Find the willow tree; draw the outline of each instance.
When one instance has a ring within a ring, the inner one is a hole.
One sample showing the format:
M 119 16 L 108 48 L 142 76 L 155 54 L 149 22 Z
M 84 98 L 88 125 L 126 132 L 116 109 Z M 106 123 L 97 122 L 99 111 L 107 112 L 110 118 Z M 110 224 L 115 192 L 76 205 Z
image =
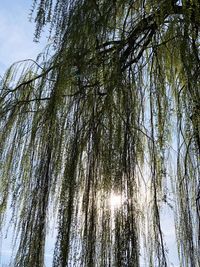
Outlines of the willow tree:
M 169 265 L 162 225 L 161 214 L 163 208 L 168 204 L 173 210 L 176 230 L 177 246 L 181 267 L 200 267 L 199 231 L 200 170 L 199 166 L 200 146 L 200 56 L 199 52 L 200 4 L 198 0 L 167 0 L 163 1 L 151 0 L 98 0 L 94 1 L 84 0 L 34 0 L 32 14 L 35 19 L 36 26 L 35 39 L 39 39 L 44 27 L 49 26 L 51 43 L 36 61 L 29 60 L 14 64 L 7 72 L 1 82 L 0 101 L 0 120 L 1 175 L 0 222 L 3 226 L 6 210 L 9 205 L 12 209 L 12 222 L 15 227 L 18 248 L 12 267 L 44 267 L 45 242 L 52 211 L 56 219 L 57 237 L 54 250 L 53 267 L 80 266 L 93 267 L 122 266 L 139 267 L 141 261 L 145 260 L 145 266 L 165 267 Z M 113 209 L 109 202 L 113 194 L 120 197 L 120 207 Z

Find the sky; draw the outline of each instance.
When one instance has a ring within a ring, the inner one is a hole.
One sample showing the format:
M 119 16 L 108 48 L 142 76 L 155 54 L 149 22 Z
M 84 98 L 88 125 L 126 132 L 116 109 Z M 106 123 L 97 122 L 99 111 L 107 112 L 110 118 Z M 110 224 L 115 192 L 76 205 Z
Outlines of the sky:
M 9 66 L 13 63 L 17 61 L 26 59 L 30 58 L 35 59 L 40 52 L 44 49 L 46 42 L 45 36 L 39 43 L 33 43 L 34 33 L 34 24 L 29 22 L 29 16 L 31 5 L 31 0 L 0 0 L 0 69 L 0 75 L 3 76 L 3 74 Z M 175 236 L 173 224 L 173 220 L 171 218 L 172 215 L 170 209 L 166 209 L 162 216 L 163 216 L 163 220 L 162 225 L 165 235 L 166 242 L 169 248 L 169 253 L 170 261 L 174 263 L 171 266 L 177 267 L 178 263 L 176 249 L 177 251 L 174 236 Z M 5 233 L 4 233 L 1 246 L 1 255 L 0 266 L 2 267 L 7 266 L 9 259 L 11 255 L 11 244 L 12 234 L 8 231 L 7 238 Z M 47 247 L 46 260 L 46 264 L 48 267 L 51 265 L 50 262 L 52 258 L 53 252 L 51 246 L 54 241 L 54 237 L 49 237 L 48 240 L 49 247 Z
M 45 37 L 38 43 L 33 43 L 34 33 L 34 23 L 29 22 L 29 17 L 31 6 L 31 0 L 0 0 L 0 62 L 0 75 L 2 75 L 6 69 L 13 63 L 17 61 L 29 58 L 35 59 L 45 46 Z

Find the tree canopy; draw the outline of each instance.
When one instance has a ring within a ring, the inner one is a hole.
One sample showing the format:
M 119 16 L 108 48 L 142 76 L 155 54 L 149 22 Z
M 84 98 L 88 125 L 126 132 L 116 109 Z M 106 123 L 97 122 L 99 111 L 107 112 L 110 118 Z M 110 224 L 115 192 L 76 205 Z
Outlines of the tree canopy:
M 200 27 L 200 4 L 198 0 L 167 0 L 161 1 L 153 0 L 33 0 L 32 15 L 36 24 L 35 39 L 38 40 L 45 26 L 49 28 L 51 43 L 36 61 L 28 60 L 14 64 L 9 68 L 1 82 L 0 95 L 0 149 L 1 153 L 0 210 L 0 224 L 3 225 L 8 205 L 12 208 L 12 223 L 15 227 L 18 248 L 12 267 L 44 267 L 45 241 L 52 212 L 56 219 L 57 235 L 53 259 L 53 267 L 80 266 L 93 267 L 122 266 L 139 267 L 143 259 L 147 267 L 168 267 L 169 263 L 162 226 L 161 215 L 162 209 L 167 205 L 173 210 L 179 258 L 181 267 L 200 267 L 200 238 L 199 225 L 200 191 L 200 91 L 199 83 L 200 67 L 199 31 Z M 110 205 L 111 194 L 119 195 L 121 200 L 120 208 L 112 209 Z

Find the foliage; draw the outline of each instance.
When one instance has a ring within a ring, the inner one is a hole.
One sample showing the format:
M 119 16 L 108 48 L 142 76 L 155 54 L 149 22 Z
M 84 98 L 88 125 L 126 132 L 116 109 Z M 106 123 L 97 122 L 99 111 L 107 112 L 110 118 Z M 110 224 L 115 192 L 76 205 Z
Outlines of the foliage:
M 199 47 L 200 9 L 198 0 L 169 1 L 85 0 L 34 0 L 32 13 L 35 18 L 36 26 L 35 37 L 37 41 L 44 26 L 50 25 L 50 37 L 53 41 L 54 55 L 50 56 L 52 48 L 47 48 L 36 62 L 28 60 L 11 66 L 1 83 L 0 100 L 0 121 L 1 175 L 0 222 L 3 223 L 6 208 L 10 203 L 13 210 L 13 220 L 20 240 L 14 264 L 15 267 L 37 267 L 44 266 L 45 243 L 50 213 L 52 208 L 57 217 L 57 239 L 54 252 L 53 267 L 74 266 L 129 266 L 136 267 L 140 266 L 142 250 L 146 261 L 145 266 L 169 266 L 162 226 L 161 211 L 168 204 L 174 212 L 178 248 L 181 266 L 200 266 L 199 251 L 199 210 L 200 193 L 199 180 L 200 130 Z M 122 196 L 121 209 L 111 210 L 109 199 L 113 192 Z

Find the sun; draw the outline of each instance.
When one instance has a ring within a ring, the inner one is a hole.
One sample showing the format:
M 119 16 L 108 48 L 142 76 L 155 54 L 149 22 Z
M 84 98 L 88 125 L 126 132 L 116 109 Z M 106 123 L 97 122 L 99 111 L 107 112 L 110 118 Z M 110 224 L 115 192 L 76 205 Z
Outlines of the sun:
M 110 206 L 112 210 L 114 210 L 119 209 L 122 205 L 122 196 L 119 194 L 114 193 L 112 192 L 110 196 Z

